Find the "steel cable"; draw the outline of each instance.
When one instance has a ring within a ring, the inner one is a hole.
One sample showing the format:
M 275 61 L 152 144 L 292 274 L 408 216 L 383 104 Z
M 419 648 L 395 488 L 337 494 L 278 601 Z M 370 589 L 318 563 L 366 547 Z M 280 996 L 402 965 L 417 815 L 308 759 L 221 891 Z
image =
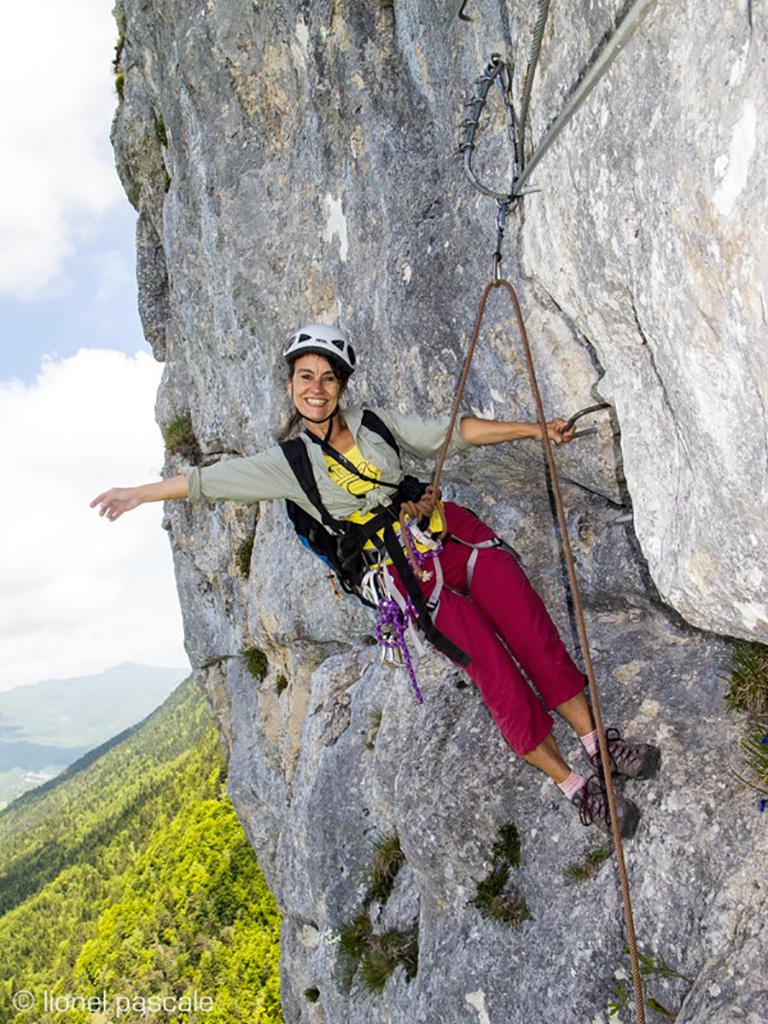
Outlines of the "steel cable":
M 524 79 L 519 121 L 518 164 L 521 169 L 525 164 L 525 133 L 532 88 L 541 48 L 544 31 L 549 12 L 550 0 L 539 0 L 539 9 L 534 29 L 534 36 Z

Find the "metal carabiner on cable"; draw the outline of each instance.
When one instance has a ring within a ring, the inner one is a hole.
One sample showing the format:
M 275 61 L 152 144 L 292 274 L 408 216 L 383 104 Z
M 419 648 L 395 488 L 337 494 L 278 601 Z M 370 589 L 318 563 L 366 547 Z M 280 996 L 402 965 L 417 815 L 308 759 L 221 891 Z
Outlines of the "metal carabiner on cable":
M 482 194 L 495 199 L 497 203 L 496 230 L 496 247 L 493 255 L 492 280 L 497 286 L 501 280 L 502 245 L 509 209 L 526 194 L 539 191 L 537 187 L 532 185 L 518 190 L 514 185 L 520 173 L 520 157 L 518 137 L 518 128 L 512 96 L 511 72 L 506 63 L 499 54 L 494 53 L 481 76 L 474 81 L 475 93 L 464 104 L 468 111 L 461 125 L 463 134 L 458 147 L 463 157 L 465 173 L 472 186 Z M 472 168 L 472 155 L 476 146 L 475 138 L 490 89 L 495 81 L 498 85 L 504 106 L 508 114 L 508 132 L 513 151 L 511 187 L 509 192 L 496 191 L 481 182 Z
M 499 54 L 493 54 L 482 75 L 475 80 L 476 92 L 464 105 L 467 109 L 467 114 L 461 124 L 464 134 L 459 144 L 459 150 L 463 154 L 464 170 L 470 182 L 479 192 L 495 199 L 499 202 L 510 203 L 516 198 L 510 193 L 502 193 L 485 186 L 478 178 L 472 167 L 472 155 L 475 148 L 475 136 L 490 88 L 495 81 L 498 85 L 504 106 L 508 110 L 510 135 L 514 145 L 516 138 L 516 125 L 514 109 L 512 101 L 511 78 L 506 63 Z M 515 146 L 513 181 L 518 172 L 517 154 Z
M 501 280 L 502 246 L 510 202 L 510 200 L 497 200 L 496 228 L 497 232 L 496 239 L 496 248 L 493 256 L 492 279 L 497 285 Z

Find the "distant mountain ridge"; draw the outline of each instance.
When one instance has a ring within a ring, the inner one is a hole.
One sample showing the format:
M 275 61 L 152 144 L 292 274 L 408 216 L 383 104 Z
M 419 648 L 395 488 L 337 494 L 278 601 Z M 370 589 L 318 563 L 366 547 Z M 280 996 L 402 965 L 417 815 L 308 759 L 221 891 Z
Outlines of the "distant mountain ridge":
M 41 782 L 54 777 L 91 749 L 101 745 L 143 719 L 163 702 L 189 669 L 159 667 L 126 662 L 99 673 L 80 677 L 46 680 L 0 692 L 0 807 Z

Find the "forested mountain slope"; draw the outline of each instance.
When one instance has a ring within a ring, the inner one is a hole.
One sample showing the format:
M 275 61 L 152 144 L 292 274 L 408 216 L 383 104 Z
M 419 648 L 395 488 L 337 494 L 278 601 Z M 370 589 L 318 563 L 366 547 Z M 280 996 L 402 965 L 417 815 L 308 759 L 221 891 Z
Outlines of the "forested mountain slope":
M 139 1020 L 151 997 L 166 998 L 164 1020 L 281 1022 L 277 970 L 279 923 L 277 910 L 225 790 L 226 768 L 221 744 L 198 687 L 188 679 L 144 722 L 72 765 L 66 775 L 28 793 L 0 813 L 0 1020 L 29 1024 L 31 1010 L 14 1005 L 13 994 L 32 993 L 35 1024 L 58 1020 L 66 1005 L 68 1021 L 98 1019 L 77 1003 L 92 998 L 91 1008 L 112 1017 L 118 997 L 123 1020 Z M 183 1012 L 186 1006 L 207 997 L 199 1011 Z

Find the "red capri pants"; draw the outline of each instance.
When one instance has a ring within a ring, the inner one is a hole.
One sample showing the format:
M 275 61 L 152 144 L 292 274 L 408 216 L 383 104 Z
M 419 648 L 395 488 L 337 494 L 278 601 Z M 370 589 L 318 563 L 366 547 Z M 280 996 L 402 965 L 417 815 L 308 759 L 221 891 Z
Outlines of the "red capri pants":
M 465 670 L 479 687 L 483 699 L 507 741 L 517 754 L 524 755 L 536 748 L 553 729 L 549 711 L 583 690 L 586 680 L 569 655 L 543 603 L 514 557 L 502 548 L 479 548 L 471 582 L 471 591 L 467 592 L 467 564 L 473 549 L 448 538 L 439 557 L 445 579 L 434 624 L 473 659 Z M 495 533 L 468 508 L 445 502 L 448 532 L 472 544 L 494 538 Z M 430 597 L 435 577 L 421 584 L 425 597 Z M 406 593 L 394 569 L 390 568 L 399 590 Z M 540 699 L 521 673 L 520 667 L 539 692 Z

